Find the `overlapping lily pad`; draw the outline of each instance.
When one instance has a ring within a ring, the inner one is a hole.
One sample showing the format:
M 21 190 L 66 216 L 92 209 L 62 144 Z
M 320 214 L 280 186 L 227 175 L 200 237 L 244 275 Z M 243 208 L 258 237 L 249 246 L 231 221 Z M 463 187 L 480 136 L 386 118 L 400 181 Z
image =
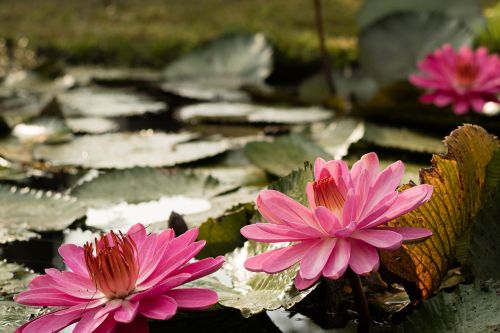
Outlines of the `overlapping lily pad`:
M 237 86 L 243 83 L 261 81 L 265 79 L 270 73 L 272 69 L 272 49 L 263 34 L 242 34 L 240 35 L 233 35 L 220 38 L 207 43 L 192 51 L 192 52 L 170 64 L 164 71 L 165 78 L 170 81 L 189 81 L 191 80 L 224 79 L 228 81 L 232 80 Z
M 112 168 L 121 169 L 135 167 L 161 167 L 172 166 L 214 156 L 224 152 L 233 146 L 227 138 L 215 141 L 200 141 L 186 142 L 195 136 L 189 133 L 169 134 L 146 131 L 138 133 L 116 133 L 79 137 L 68 143 L 56 145 L 39 145 L 34 148 L 33 155 L 36 159 L 43 160 L 57 166 L 75 166 L 87 168 L 97 168 L 108 169 Z
M 359 41 L 360 60 L 365 70 L 379 82 L 385 84 L 398 80 L 405 80 L 416 68 L 417 61 L 423 58 L 429 53 L 440 47 L 445 43 L 449 43 L 455 47 L 470 45 L 472 41 L 473 35 L 469 28 L 459 20 L 435 13 L 428 13 L 408 12 L 406 13 L 396 13 L 383 18 L 372 25 L 362 30 Z
M 245 318 L 266 310 L 272 310 L 282 307 L 288 309 L 308 295 L 315 288 L 314 286 L 304 291 L 299 291 L 292 285 L 298 269 L 297 265 L 283 272 L 276 274 L 256 273 L 245 270 L 243 266 L 245 260 L 250 257 L 283 245 L 284 244 L 272 244 L 247 241 L 244 246 L 226 255 L 226 263 L 223 268 L 223 272 L 197 281 L 195 285 L 213 288 L 218 292 L 220 305 L 239 309 Z M 307 182 L 312 179 L 312 168 L 309 164 L 303 169 L 297 170 L 273 184 L 269 187 L 280 191 L 303 203 L 307 200 L 304 189 Z
M 26 240 L 35 237 L 37 232 L 60 230 L 66 228 L 76 220 L 85 215 L 85 208 L 73 197 L 68 196 L 53 192 L 23 188 L 9 187 L 4 185 L 0 185 L 0 201 L 3 203 L 0 207 L 0 244 L 16 240 Z
M 497 332 L 500 327 L 500 318 L 498 314 L 500 311 L 500 303 L 498 299 L 500 291 L 500 283 L 496 281 L 467 286 L 463 285 L 458 287 L 456 291 L 452 293 L 446 293 L 442 292 L 435 297 L 425 302 L 422 306 L 406 319 L 402 326 L 402 333 L 468 333 L 473 332 L 490 333 Z
M 76 116 L 97 117 L 118 117 L 138 115 L 149 113 L 158 113 L 166 110 L 167 106 L 165 103 L 153 100 L 147 97 L 131 91 L 113 89 L 82 88 L 73 90 L 58 96 L 60 102 L 65 116 L 72 117 Z
M 360 27 L 364 29 L 375 23 L 378 20 L 391 14 L 398 12 L 411 12 L 424 13 L 433 12 L 442 13 L 452 17 L 457 18 L 468 24 L 473 29 L 483 28 L 484 22 L 480 1 L 470 0 L 443 0 L 439 1 L 429 0 L 407 1 L 390 0 L 365 0 L 358 12 L 357 17 L 357 21 Z
M 322 157 L 326 159 L 331 159 L 331 156 L 320 147 L 309 141 L 302 136 L 298 135 L 281 136 L 273 142 L 251 142 L 246 145 L 245 150 L 245 154 L 252 163 L 275 175 L 283 176 L 287 175 L 293 170 L 303 165 L 305 161 L 313 162 L 318 157 Z
M 312 107 L 308 108 L 292 107 L 272 107 L 238 103 L 202 103 L 184 107 L 179 110 L 178 116 L 182 121 L 232 122 L 269 123 L 300 124 L 318 122 L 327 120 L 332 117 L 332 112 L 322 108 Z

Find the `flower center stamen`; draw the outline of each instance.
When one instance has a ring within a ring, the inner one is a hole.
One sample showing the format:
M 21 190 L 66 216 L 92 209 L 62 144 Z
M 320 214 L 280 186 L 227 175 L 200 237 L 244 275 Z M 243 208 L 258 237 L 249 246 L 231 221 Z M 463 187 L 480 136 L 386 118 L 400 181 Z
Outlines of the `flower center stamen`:
M 331 210 L 336 216 L 340 217 L 341 215 L 342 209 L 346 199 L 342 193 L 332 177 L 326 177 L 314 182 L 313 184 L 314 196 L 315 202 L 317 206 L 323 206 Z
M 474 62 L 467 59 L 463 59 L 459 58 L 457 60 L 455 72 L 455 79 L 459 87 L 466 89 L 471 87 L 476 79 L 479 72 L 479 66 Z
M 101 235 L 100 239 L 95 239 L 95 255 L 92 243 L 85 243 L 84 248 L 85 261 L 90 277 L 99 291 L 111 299 L 120 298 L 124 298 L 134 291 L 136 282 L 139 274 L 139 265 L 137 259 L 137 249 L 135 244 L 131 238 L 121 233 L 118 235 L 112 231 L 107 235 Z

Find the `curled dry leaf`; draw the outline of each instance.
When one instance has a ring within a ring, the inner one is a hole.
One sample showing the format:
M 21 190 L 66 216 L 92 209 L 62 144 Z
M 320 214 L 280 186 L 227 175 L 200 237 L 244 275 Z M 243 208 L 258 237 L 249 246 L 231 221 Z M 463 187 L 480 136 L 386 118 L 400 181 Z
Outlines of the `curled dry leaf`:
M 433 230 L 435 234 L 423 243 L 404 245 L 400 250 L 392 252 L 382 252 L 381 256 L 384 264 L 389 271 L 417 285 L 423 298 L 429 297 L 439 286 L 450 265 L 454 258 L 456 242 L 469 228 L 473 218 L 480 208 L 482 189 L 485 179 L 486 168 L 494 152 L 498 146 L 498 141 L 481 127 L 473 125 L 464 125 L 451 133 L 444 141 L 449 151 L 444 155 L 434 155 L 432 159 L 432 168 L 424 169 L 420 172 L 421 183 L 431 184 L 435 189 L 429 202 L 417 209 L 389 223 L 390 227 L 425 227 Z M 412 185 L 405 185 L 406 189 Z

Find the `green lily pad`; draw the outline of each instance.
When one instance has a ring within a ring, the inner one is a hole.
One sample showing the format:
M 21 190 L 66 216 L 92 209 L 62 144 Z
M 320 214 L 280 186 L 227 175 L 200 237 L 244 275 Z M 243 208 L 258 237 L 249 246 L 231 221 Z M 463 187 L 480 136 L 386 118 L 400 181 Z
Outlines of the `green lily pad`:
M 362 140 L 381 147 L 392 148 L 424 153 L 444 153 L 445 149 L 442 140 L 413 131 L 406 128 L 397 128 L 386 126 L 382 126 L 371 123 L 365 123 L 365 132 Z
M 202 259 L 208 257 L 213 257 L 225 254 L 244 244 L 245 239 L 240 233 L 241 228 L 248 224 L 255 211 L 254 204 L 241 204 L 232 208 L 221 216 L 215 219 L 211 218 L 200 226 L 198 239 L 207 241 L 203 249 L 197 256 L 198 259 Z
M 322 157 L 326 159 L 331 159 L 331 156 L 320 147 L 299 135 L 290 135 L 288 136 L 280 137 L 273 142 L 251 142 L 246 145 L 245 150 L 245 154 L 252 163 L 262 168 L 272 174 L 282 176 L 288 175 L 291 171 L 303 165 L 305 161 L 313 162 L 318 157 Z
M 262 81 L 269 75 L 272 69 L 272 49 L 263 34 L 242 34 L 240 35 L 233 35 L 220 38 L 207 43 L 194 50 L 190 53 L 167 66 L 164 72 L 165 78 L 170 81 L 212 80 L 222 82 L 227 82 L 231 81 L 233 86 L 237 87 L 245 83 Z
M 378 86 L 375 80 L 362 71 L 347 69 L 343 71 L 336 71 L 332 74 L 337 94 L 347 100 L 355 99 L 357 101 L 362 101 L 370 99 L 376 91 Z M 323 73 L 317 73 L 301 83 L 298 90 L 299 98 L 302 101 L 309 104 L 318 104 L 323 103 L 328 96 L 330 96 L 330 92 Z
M 230 80 L 228 81 L 224 79 L 217 80 L 215 79 L 197 79 L 196 81 L 192 80 L 187 82 L 181 81 L 168 82 L 161 85 L 161 89 L 166 92 L 186 98 L 204 101 L 211 101 L 218 102 L 216 101 L 237 102 L 249 102 L 251 99 L 249 94 L 238 89 L 240 82 L 238 81 L 234 82 Z
M 202 103 L 200 104 L 191 105 L 181 108 L 178 112 L 178 117 L 183 121 L 220 122 L 234 122 L 267 123 L 298 124 L 318 122 L 327 120 L 332 117 L 332 112 L 322 108 L 310 107 L 312 108 L 292 107 L 271 107 L 248 104 L 236 103 Z
M 245 318 L 254 315 L 266 310 L 273 310 L 282 307 L 288 309 L 303 299 L 313 290 L 315 286 L 303 291 L 298 291 L 294 286 L 294 279 L 298 270 L 297 265 L 283 272 L 276 274 L 257 273 L 248 271 L 243 267 L 244 261 L 248 258 L 284 245 L 280 244 L 259 243 L 252 241 L 246 241 L 244 246 L 226 255 L 226 262 L 222 270 L 213 275 L 194 282 L 195 286 L 202 286 L 211 288 L 217 291 L 219 296 L 219 303 L 224 306 L 239 309 Z M 289 175 L 272 184 L 270 188 L 283 192 L 302 203 L 306 202 L 305 184 L 312 179 L 312 165 L 306 164 L 305 168 L 294 171 Z
M 77 198 L 83 203 L 91 207 L 104 207 L 122 202 L 133 203 L 138 203 L 148 201 L 157 200 L 164 196 L 181 195 L 210 198 L 220 193 L 231 189 L 231 187 L 220 184 L 218 180 L 210 176 L 202 176 L 189 171 L 175 170 L 165 170 L 150 168 L 134 168 L 122 170 L 113 170 L 100 174 L 98 177 L 75 188 L 71 191 L 71 195 Z
M 33 154 L 35 159 L 47 161 L 56 166 L 75 166 L 87 168 L 115 169 L 122 169 L 134 167 L 165 167 L 194 161 L 220 154 L 232 147 L 232 143 L 226 139 L 215 141 L 201 141 L 185 142 L 195 137 L 189 133 L 168 134 L 164 133 L 154 133 L 150 130 L 137 133 L 113 133 L 109 134 L 81 136 L 68 143 L 53 145 L 39 145 L 34 147 Z
M 483 189 L 483 195 L 487 195 L 492 192 L 492 191 L 500 182 L 500 148 L 497 148 L 492 157 L 487 167 L 485 181 Z
M 500 283 L 496 281 L 491 281 L 480 285 L 460 285 L 455 292 L 451 293 L 442 292 L 436 296 L 429 300 L 424 302 L 420 308 L 406 318 L 402 325 L 402 332 L 407 333 L 468 333 L 473 332 L 490 333 L 497 332 L 500 327 L 500 303 L 497 298 L 500 292 Z
M 480 28 L 484 28 L 484 19 L 482 13 L 482 9 L 480 1 L 470 0 L 443 0 L 439 1 L 429 0 L 410 1 L 388 0 L 365 0 L 357 14 L 357 20 L 358 24 L 362 29 L 366 28 L 377 21 L 387 16 L 396 12 L 411 12 L 424 13 L 433 12 L 445 14 L 451 17 L 459 19 L 468 25 L 472 29 L 476 31 Z
M 4 185 L 0 185 L 0 201 L 3 203 L 0 207 L 0 244 L 16 240 L 26 240 L 36 236 L 36 232 L 61 230 L 69 226 L 76 220 L 85 215 L 85 208 L 73 197 L 53 192 L 48 192 L 26 188 L 9 187 Z
M 459 20 L 435 13 L 397 13 L 390 15 L 363 29 L 359 39 L 360 60 L 365 70 L 379 82 L 385 84 L 399 80 L 406 80 L 410 74 L 416 70 L 416 63 L 428 54 L 448 42 L 456 48 L 465 45 L 472 45 L 473 33 Z
M 167 105 L 162 102 L 155 101 L 150 98 L 127 90 L 95 88 L 81 88 L 58 95 L 58 98 L 61 104 L 64 115 L 68 117 L 82 116 L 91 117 L 114 117 L 139 115 L 147 113 L 157 113 L 167 110 Z
M 484 202 L 482 207 L 475 217 L 473 223 L 471 232 L 470 253 L 470 262 L 476 277 L 482 279 L 493 279 L 500 280 L 500 269 L 498 265 L 500 258 L 500 247 L 498 240 L 500 233 L 500 208 L 498 204 L 500 201 L 500 182 L 489 194 L 484 197 Z

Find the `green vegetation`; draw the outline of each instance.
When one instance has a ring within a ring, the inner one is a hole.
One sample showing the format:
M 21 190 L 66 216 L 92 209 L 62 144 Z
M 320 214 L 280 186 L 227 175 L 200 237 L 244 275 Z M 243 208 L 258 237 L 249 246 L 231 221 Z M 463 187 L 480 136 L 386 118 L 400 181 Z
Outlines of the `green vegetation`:
M 250 0 L 202 0 L 186 1 L 164 0 L 127 0 L 115 1 L 109 0 L 75 1 L 53 0 L 16 0 L 0 2 L 0 36 L 12 38 L 27 37 L 31 44 L 47 56 L 63 56 L 67 61 L 75 63 L 90 62 L 129 65 L 163 66 L 201 42 L 224 33 L 263 31 L 276 47 L 278 57 L 285 63 L 310 62 L 317 59 L 319 53 L 315 31 L 313 5 L 307 1 L 297 0 L 254 1 Z M 328 46 L 336 54 L 342 54 L 342 58 L 353 57 L 356 41 L 355 14 L 362 0 L 331 0 L 324 2 L 324 15 L 327 23 Z

